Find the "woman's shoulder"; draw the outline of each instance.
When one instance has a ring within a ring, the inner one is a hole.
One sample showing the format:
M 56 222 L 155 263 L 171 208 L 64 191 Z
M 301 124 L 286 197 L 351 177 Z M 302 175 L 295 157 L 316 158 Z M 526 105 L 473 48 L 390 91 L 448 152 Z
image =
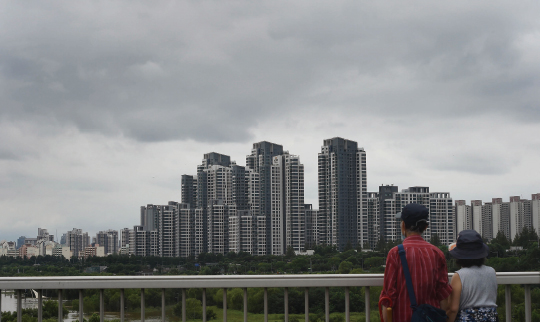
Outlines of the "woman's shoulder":
M 478 272 L 482 274 L 491 273 L 496 274 L 496 272 L 492 267 L 484 265 L 480 266 L 478 266 L 464 267 L 460 268 L 457 272 L 456 270 L 457 273 L 462 272 Z
M 482 264 L 482 269 L 486 272 L 496 274 L 496 273 L 495 269 L 489 266 L 483 265 Z

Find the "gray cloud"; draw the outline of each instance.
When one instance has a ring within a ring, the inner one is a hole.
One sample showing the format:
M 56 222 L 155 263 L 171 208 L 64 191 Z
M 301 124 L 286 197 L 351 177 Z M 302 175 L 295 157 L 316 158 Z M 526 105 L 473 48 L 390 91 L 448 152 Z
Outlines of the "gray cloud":
M 16 103 L 4 105 L 4 112 L 13 118 L 41 117 L 52 122 L 73 125 L 82 130 L 125 135 L 144 141 L 183 139 L 219 142 L 250 138 L 250 130 L 262 119 L 276 115 L 286 117 L 292 100 L 320 87 L 341 86 L 328 76 L 341 77 L 355 71 L 360 86 L 375 84 L 382 87 L 378 93 L 361 88 L 338 97 L 344 106 L 355 104 L 359 112 L 404 116 L 424 113 L 457 116 L 446 108 L 433 108 L 443 95 L 450 101 L 469 100 L 460 109 L 510 114 L 520 120 L 530 113 L 531 102 L 515 100 L 524 90 L 536 88 L 538 74 L 520 69 L 520 53 L 514 44 L 517 37 L 539 25 L 524 8 L 488 8 L 484 5 L 444 4 L 434 7 L 423 2 L 414 3 L 415 11 L 404 5 L 350 3 L 344 1 L 338 4 L 295 4 L 286 11 L 282 3 L 255 6 L 239 3 L 235 5 L 183 3 L 170 8 L 139 3 L 133 7 L 98 3 L 93 6 L 60 2 L 54 13 L 36 3 L 6 5 L 11 16 L 5 18 L 14 26 L 2 33 L 1 76 L 6 83 L 25 83 L 1 98 Z M 474 96 L 488 97 L 494 95 L 515 105 L 476 104 Z M 471 92 L 469 98 L 463 97 L 463 90 Z
M 64 202 L 85 216 L 94 216 L 96 203 L 118 212 L 118 222 L 129 222 L 140 204 L 178 199 L 179 187 L 174 188 L 179 174 L 193 172 L 203 152 L 216 151 L 229 154 L 241 164 L 253 141 L 268 140 L 283 144 L 291 153 L 300 154 L 308 172 L 316 173 L 316 155 L 324 138 L 340 135 L 357 141 L 368 150 L 369 184 L 372 190 L 379 184 L 429 185 L 474 198 L 492 197 L 509 186 L 526 195 L 539 179 L 530 169 L 539 159 L 538 147 L 540 57 L 539 4 L 530 0 L 512 3 L 486 1 L 439 3 L 418 0 L 406 3 L 341 1 L 333 2 L 275 2 L 157 1 L 150 3 L 139 1 L 54 2 L 5 2 L 0 5 L 0 185 L 4 198 L 0 207 L 13 210 L 25 200 L 34 200 L 36 211 Z M 316 203 L 316 175 L 306 179 L 306 199 Z M 47 211 L 58 225 L 70 210 Z M 481 181 L 492 190 L 474 186 Z

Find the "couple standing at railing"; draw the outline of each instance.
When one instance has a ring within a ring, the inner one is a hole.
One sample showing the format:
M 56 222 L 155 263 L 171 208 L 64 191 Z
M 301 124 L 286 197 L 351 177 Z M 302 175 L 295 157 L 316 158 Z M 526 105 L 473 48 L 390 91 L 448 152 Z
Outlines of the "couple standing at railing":
M 484 244 L 480 235 L 475 230 L 465 230 L 459 233 L 456 245 L 450 252 L 461 269 L 456 272 L 449 283 L 445 256 L 442 251 L 422 238 L 422 234 L 429 224 L 429 210 L 424 206 L 412 203 L 406 206 L 396 217 L 401 219 L 401 231 L 404 239 L 402 244 L 391 249 L 387 257 L 383 289 L 380 296 L 381 318 L 385 321 L 401 322 L 430 321 L 436 322 L 471 321 L 498 321 L 496 307 L 497 287 L 496 274 L 494 269 L 483 264 L 488 254 L 488 246 Z

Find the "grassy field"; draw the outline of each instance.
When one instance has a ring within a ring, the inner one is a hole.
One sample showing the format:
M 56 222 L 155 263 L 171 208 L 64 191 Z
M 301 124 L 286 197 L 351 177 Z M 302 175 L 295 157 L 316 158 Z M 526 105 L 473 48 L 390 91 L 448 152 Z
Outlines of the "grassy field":
M 228 309 L 227 312 L 227 322 L 243 322 L 243 311 Z M 161 319 L 161 309 L 157 308 L 147 308 L 145 316 L 148 319 Z M 208 309 L 212 309 L 217 315 L 216 319 L 210 321 L 223 322 L 223 309 L 213 306 L 209 306 Z M 248 313 L 248 321 L 253 322 L 264 322 L 264 314 L 254 314 Z M 351 322 L 365 321 L 365 313 L 351 312 Z M 172 307 L 168 307 L 166 310 L 167 320 L 173 322 L 178 322 L 182 319 L 173 315 Z M 279 322 L 284 321 L 284 314 L 269 314 L 268 319 L 269 322 Z M 305 314 L 289 314 L 289 321 L 297 321 L 301 322 L 305 321 Z M 127 319 L 132 320 L 139 319 L 141 313 L 131 312 L 127 315 Z M 372 311 L 370 317 L 371 321 L 380 321 L 378 312 Z M 343 316 L 343 322 L 344 320 L 344 313 L 333 313 L 329 317 Z M 310 315 L 310 320 L 315 322 L 316 314 L 312 313 Z M 189 321 L 202 321 L 200 320 L 186 320 Z M 324 322 L 324 315 L 322 321 Z

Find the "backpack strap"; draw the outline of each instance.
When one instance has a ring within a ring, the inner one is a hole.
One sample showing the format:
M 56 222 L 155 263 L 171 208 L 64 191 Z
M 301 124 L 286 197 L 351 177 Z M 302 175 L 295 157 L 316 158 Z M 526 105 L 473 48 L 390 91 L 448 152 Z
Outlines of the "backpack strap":
M 406 253 L 404 248 L 402 244 L 401 243 L 398 247 L 399 256 L 400 256 L 405 278 L 408 291 L 412 309 L 416 308 L 417 304 L 413 286 L 411 277 L 408 264 L 406 257 Z

